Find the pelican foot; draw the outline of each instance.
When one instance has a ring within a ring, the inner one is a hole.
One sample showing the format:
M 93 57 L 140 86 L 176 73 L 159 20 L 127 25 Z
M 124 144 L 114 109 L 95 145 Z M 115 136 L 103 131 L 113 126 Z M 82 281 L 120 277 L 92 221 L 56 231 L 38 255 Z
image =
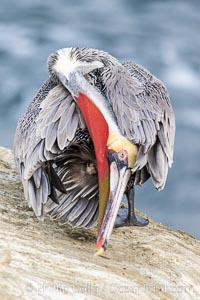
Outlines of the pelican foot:
M 124 207 L 120 207 L 120 208 L 117 215 L 114 227 L 118 227 L 131 226 L 138 226 L 143 227 L 148 225 L 149 224 L 149 220 L 138 215 L 136 215 L 133 211 L 129 217 L 128 214 L 128 209 Z
M 131 225 L 143 227 L 143 226 L 147 226 L 149 224 L 149 220 L 138 215 L 134 214 L 134 216 L 132 216 L 131 220 L 127 220 L 127 222 L 129 223 L 130 227 Z

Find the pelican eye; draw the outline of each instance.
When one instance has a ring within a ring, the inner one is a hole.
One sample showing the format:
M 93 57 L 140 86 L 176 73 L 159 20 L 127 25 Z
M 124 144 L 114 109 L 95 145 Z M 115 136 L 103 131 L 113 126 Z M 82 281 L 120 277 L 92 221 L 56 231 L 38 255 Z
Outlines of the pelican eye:
M 118 152 L 118 156 L 119 160 L 125 160 L 127 157 L 127 151 L 125 150 L 121 150 L 123 151 Z

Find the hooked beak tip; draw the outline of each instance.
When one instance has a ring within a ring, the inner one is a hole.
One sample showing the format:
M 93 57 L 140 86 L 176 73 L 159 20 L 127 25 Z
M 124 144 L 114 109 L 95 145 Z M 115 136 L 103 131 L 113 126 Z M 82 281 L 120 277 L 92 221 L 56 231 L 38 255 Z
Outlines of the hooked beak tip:
M 98 240 L 97 246 L 97 250 L 95 254 L 95 256 L 102 256 L 106 250 L 107 246 L 107 242 L 105 239 L 105 241 L 102 246 L 102 243 L 99 241 Z
M 105 251 L 103 247 L 102 247 L 97 251 L 95 252 L 94 256 L 102 256 L 103 255 Z

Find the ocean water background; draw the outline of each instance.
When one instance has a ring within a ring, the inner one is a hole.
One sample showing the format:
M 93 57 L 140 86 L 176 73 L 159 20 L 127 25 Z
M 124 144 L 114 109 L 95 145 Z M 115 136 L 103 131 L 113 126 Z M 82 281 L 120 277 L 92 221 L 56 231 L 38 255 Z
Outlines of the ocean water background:
M 173 1 L 149 0 L 138 1 L 134 0 L 93 0 L 77 1 L 61 0 L 54 1 L 24 0 L 0 0 L 0 126 L 0 145 L 12 148 L 16 122 L 41 85 L 47 77 L 46 61 L 49 54 L 62 47 L 79 46 L 98 48 L 109 52 L 121 60 L 132 60 L 144 66 L 165 83 L 170 94 L 176 116 L 176 135 L 174 165 L 170 170 L 165 190 L 159 193 L 153 187 L 150 180 L 143 188 L 137 188 L 136 195 L 136 206 L 149 216 L 162 223 L 187 232 L 200 239 L 200 92 L 200 0 Z

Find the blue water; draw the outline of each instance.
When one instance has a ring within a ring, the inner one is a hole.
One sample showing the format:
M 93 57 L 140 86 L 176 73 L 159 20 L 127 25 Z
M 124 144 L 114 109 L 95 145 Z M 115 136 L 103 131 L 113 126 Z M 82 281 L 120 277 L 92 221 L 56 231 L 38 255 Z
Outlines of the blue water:
M 61 0 L 53 1 L 26 0 L 10 1 L 0 0 L 0 126 L 0 145 L 7 147 L 12 147 L 13 139 L 17 120 L 40 86 L 47 77 L 46 61 L 49 54 L 62 47 L 77 46 L 84 46 L 98 48 L 107 51 L 122 60 L 133 60 L 149 69 L 166 84 L 170 93 L 176 116 L 177 125 L 174 164 L 169 174 L 165 190 L 159 193 L 154 189 L 150 181 L 142 189 L 138 187 L 136 203 L 138 208 L 158 221 L 189 233 L 200 239 L 200 94 L 200 4 L 200 0 L 176 1 L 151 0 L 145 1 L 128 0 L 74 1 Z

